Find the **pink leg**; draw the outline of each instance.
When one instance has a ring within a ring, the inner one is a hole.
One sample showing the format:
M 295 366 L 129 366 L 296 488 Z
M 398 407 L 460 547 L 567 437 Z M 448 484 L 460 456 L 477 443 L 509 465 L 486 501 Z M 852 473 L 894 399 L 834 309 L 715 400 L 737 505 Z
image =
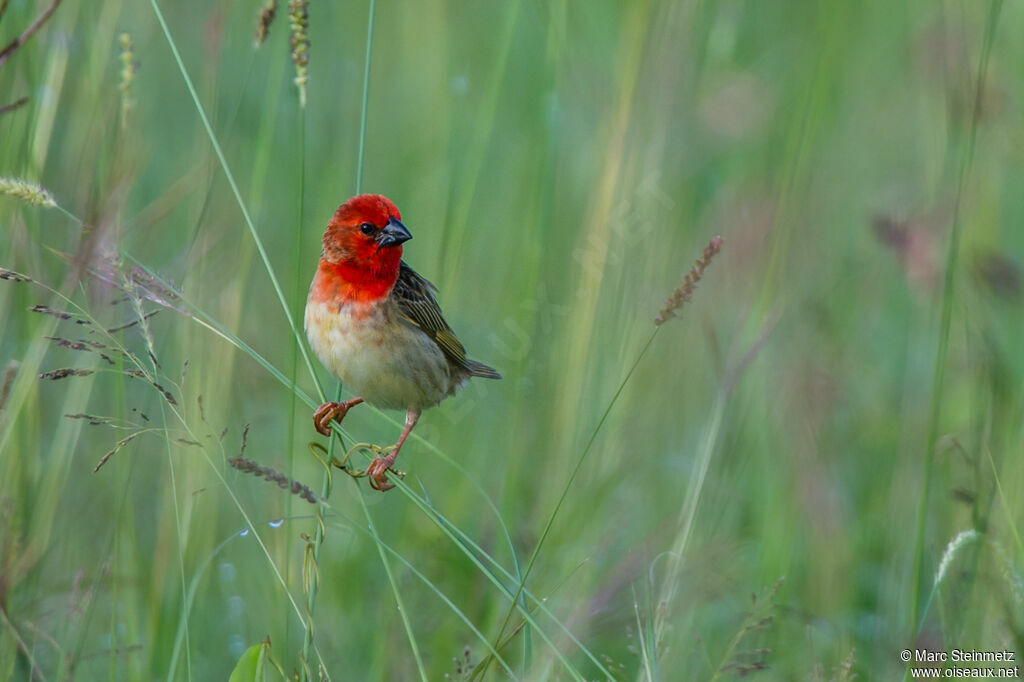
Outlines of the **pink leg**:
M 386 472 L 394 463 L 402 446 L 416 424 L 421 413 L 419 410 L 407 410 L 404 428 L 394 450 L 385 457 L 377 457 L 371 462 L 366 471 L 371 487 L 382 492 L 387 491 L 395 486 L 386 479 Z

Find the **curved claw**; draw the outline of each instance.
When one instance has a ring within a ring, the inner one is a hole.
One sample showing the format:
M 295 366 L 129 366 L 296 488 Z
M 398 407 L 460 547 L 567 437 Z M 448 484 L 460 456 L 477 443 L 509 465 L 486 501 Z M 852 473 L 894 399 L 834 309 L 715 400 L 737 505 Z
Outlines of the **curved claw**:
M 330 437 L 331 433 L 330 422 L 335 421 L 341 422 L 344 418 L 350 408 L 362 402 L 362 398 L 354 398 L 340 402 L 327 402 L 319 406 L 315 411 L 313 415 L 313 420 L 314 426 L 319 434 Z
M 339 403 L 328 402 L 321 405 L 313 414 L 313 421 L 316 431 L 322 435 L 329 436 L 330 432 L 329 422 L 335 418 L 336 414 L 334 410 Z
M 377 457 L 367 466 L 366 473 L 370 485 L 373 489 L 384 492 L 396 486 L 386 479 L 386 472 L 389 470 L 391 462 L 386 458 Z
M 376 490 L 384 492 L 396 486 L 386 478 L 386 473 L 390 468 L 397 457 L 398 449 L 397 445 L 391 445 L 384 448 L 379 449 L 378 454 L 369 464 L 365 472 L 371 487 Z

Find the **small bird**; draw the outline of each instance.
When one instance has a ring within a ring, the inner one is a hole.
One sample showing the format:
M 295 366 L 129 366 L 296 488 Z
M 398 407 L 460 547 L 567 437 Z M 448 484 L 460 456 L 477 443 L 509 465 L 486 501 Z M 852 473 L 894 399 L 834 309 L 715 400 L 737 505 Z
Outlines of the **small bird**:
M 403 243 L 412 238 L 396 206 L 383 195 L 362 194 L 351 198 L 338 208 L 323 234 L 321 258 L 310 288 L 305 311 L 305 329 L 310 345 L 324 366 L 358 396 L 344 401 L 323 403 L 312 415 L 316 431 L 329 437 L 331 420 L 342 421 L 348 410 L 364 401 L 380 408 L 406 410 L 405 426 L 396 444 L 387 456 L 375 458 L 366 470 L 372 488 L 385 491 L 395 486 L 385 476 L 424 409 L 433 407 L 462 388 L 471 377 L 502 378 L 495 369 L 467 358 L 465 349 L 447 323 L 434 296 L 437 288 L 402 261 Z

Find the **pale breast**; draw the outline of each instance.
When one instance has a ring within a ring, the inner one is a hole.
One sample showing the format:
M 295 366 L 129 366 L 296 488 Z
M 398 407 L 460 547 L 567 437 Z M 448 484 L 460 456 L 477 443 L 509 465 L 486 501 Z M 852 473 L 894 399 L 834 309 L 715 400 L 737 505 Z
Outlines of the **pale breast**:
M 352 392 L 374 405 L 388 409 L 423 409 L 434 406 L 460 388 L 467 378 L 460 372 L 454 377 L 448 360 L 436 344 L 420 330 L 402 319 L 389 301 L 373 303 L 347 303 L 339 307 L 333 302 L 315 301 L 311 298 L 307 303 L 305 314 L 305 328 L 311 347 L 326 368 Z

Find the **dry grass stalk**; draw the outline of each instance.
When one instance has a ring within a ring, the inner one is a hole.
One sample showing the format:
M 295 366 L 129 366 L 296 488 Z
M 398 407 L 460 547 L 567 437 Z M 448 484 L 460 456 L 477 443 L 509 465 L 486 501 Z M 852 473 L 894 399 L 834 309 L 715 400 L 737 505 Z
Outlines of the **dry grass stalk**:
M 677 311 L 686 303 L 690 301 L 696 286 L 714 256 L 720 251 L 723 241 L 720 236 L 715 236 L 706 246 L 701 256 L 666 301 L 662 309 L 655 319 L 655 324 L 660 325 L 675 316 Z
M 256 47 L 260 47 L 265 41 L 276 15 L 278 4 L 277 0 L 269 0 L 259 9 L 258 18 L 258 24 L 255 33 L 255 43 Z
M 0 66 L 9 58 L 37 32 L 49 19 L 63 0 L 53 0 L 52 4 L 40 15 L 19 35 L 0 50 Z M 28 102 L 29 98 L 25 96 L 11 103 L 0 106 L 0 115 L 16 110 Z M 3 0 L 0 4 L 0 16 L 2 16 L 7 7 L 7 0 Z
M 24 44 L 43 26 L 63 0 L 54 0 L 50 6 L 39 16 L 20 34 L 4 47 L 0 51 L 0 66 L 19 48 Z
M 38 304 L 29 308 L 30 311 L 55 317 L 62 320 L 67 320 L 72 318 L 71 314 L 61 311 L 54 310 L 43 304 Z
M 275 483 L 282 489 L 287 490 L 292 494 L 296 495 L 312 504 L 316 504 L 320 501 L 310 488 L 298 481 L 292 479 L 270 467 L 265 467 L 243 456 L 246 445 L 249 426 L 247 424 L 243 431 L 243 438 L 241 451 L 238 455 L 228 460 L 229 465 L 236 469 L 245 473 L 249 473 Z
M 16 282 L 32 282 L 31 278 L 28 277 L 21 274 L 4 268 L 0 268 L 0 279 Z
M 38 379 L 57 380 L 72 376 L 87 376 L 93 374 L 92 370 L 69 368 L 62 368 L 42 373 L 38 375 Z
M 112 424 L 112 420 L 109 418 L 83 413 L 77 413 L 73 414 L 64 414 L 63 417 L 70 419 L 79 419 L 87 421 L 89 425 L 95 426 Z
M 245 473 L 249 473 L 275 483 L 282 489 L 286 490 L 315 505 L 319 500 L 310 488 L 298 481 L 291 479 L 272 468 L 262 466 L 252 460 L 244 458 L 239 455 L 227 461 L 234 468 Z
M 146 431 L 136 431 L 117 442 L 113 448 L 103 455 L 93 470 L 93 473 L 97 473 L 98 471 L 110 458 L 131 441 Z

